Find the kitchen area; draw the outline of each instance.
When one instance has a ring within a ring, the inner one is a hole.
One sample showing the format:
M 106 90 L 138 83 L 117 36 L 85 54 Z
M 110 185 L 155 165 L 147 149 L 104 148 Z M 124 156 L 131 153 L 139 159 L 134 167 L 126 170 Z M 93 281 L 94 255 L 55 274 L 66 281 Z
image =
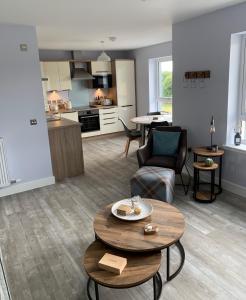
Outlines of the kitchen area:
M 120 132 L 124 130 L 122 124 L 119 120 L 119 117 L 123 119 L 129 128 L 134 128 L 134 124 L 130 121 L 136 114 L 135 77 L 135 64 L 133 59 L 118 59 L 110 60 L 106 53 L 102 51 L 103 60 L 84 61 L 75 59 L 64 61 L 40 61 L 45 111 L 47 120 L 53 172 L 57 182 L 65 178 L 79 175 L 84 173 L 83 150 L 83 138 L 96 136 Z

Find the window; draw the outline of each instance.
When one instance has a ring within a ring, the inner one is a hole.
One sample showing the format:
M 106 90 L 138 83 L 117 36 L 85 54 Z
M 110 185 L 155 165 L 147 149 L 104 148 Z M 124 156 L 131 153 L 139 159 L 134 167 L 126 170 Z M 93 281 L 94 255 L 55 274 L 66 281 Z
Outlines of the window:
M 239 105 L 238 118 L 236 126 L 235 131 L 241 131 L 242 142 L 246 144 L 246 36 L 244 35 L 243 34 L 241 41 L 241 66 L 240 79 L 240 83 L 239 88 L 240 86 L 239 95 Z
M 157 107 L 158 111 L 160 111 L 171 115 L 172 113 L 172 83 L 173 67 L 173 63 L 170 57 L 166 57 L 168 58 L 161 58 L 157 60 L 157 70 L 158 74 L 157 79 L 158 77 L 157 84 Z

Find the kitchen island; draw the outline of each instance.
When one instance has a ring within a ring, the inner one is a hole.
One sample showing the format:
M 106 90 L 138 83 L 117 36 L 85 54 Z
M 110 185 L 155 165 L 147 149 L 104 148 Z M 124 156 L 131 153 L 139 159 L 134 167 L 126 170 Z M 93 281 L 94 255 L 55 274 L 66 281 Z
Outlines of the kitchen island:
M 65 119 L 62 118 L 61 120 L 56 120 L 47 122 L 51 156 L 52 165 L 53 173 L 55 177 L 56 181 L 60 181 L 68 177 L 72 177 L 80 175 L 84 173 L 84 165 L 83 156 L 82 141 L 81 136 L 80 123 Z

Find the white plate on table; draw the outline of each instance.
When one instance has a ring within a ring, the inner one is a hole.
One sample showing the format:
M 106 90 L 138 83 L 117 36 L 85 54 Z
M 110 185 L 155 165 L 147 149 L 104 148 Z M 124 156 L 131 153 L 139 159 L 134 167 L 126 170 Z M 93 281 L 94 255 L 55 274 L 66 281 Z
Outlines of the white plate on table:
M 113 204 L 111 211 L 114 216 L 122 220 L 131 221 L 135 221 L 144 219 L 151 215 L 153 211 L 153 207 L 152 206 L 149 202 L 142 199 L 138 200 L 136 204 L 140 209 L 141 207 L 141 212 L 139 215 L 135 215 L 134 213 L 131 214 L 126 216 L 118 215 L 117 212 L 117 208 L 122 204 L 130 206 L 132 205 L 131 199 L 123 199 Z

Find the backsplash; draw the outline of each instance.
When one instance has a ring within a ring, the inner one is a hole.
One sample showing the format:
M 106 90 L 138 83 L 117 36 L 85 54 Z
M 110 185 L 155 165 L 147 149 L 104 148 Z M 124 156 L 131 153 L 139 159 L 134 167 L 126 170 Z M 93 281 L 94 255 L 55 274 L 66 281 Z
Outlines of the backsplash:
M 74 107 L 83 106 L 88 106 L 90 102 L 94 100 L 96 96 L 97 97 L 103 97 L 108 95 L 108 90 L 106 89 L 89 89 L 87 86 L 87 82 L 85 81 L 72 81 L 72 90 L 69 90 L 56 92 L 62 100 L 69 100 L 72 102 L 72 106 Z M 52 92 L 49 92 L 47 96 L 48 100 L 52 100 Z

